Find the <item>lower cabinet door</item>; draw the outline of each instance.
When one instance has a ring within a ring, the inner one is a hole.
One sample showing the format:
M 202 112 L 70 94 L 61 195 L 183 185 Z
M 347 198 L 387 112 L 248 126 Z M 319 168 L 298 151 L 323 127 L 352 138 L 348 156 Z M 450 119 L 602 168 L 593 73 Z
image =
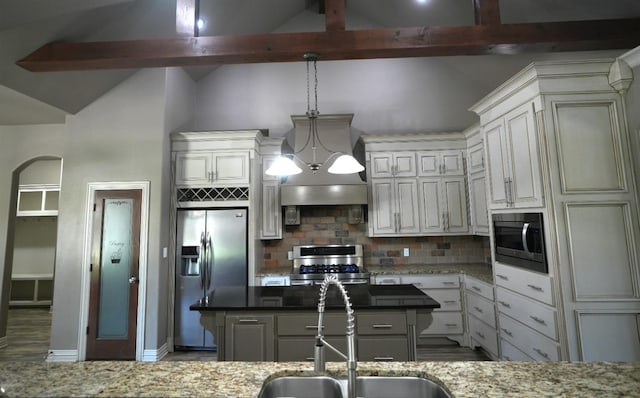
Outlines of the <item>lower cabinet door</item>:
M 299 336 L 291 336 L 289 337 L 282 337 L 278 338 L 277 357 L 277 361 L 313 361 L 314 357 L 315 337 Z M 346 338 L 342 336 L 324 338 L 330 344 L 342 352 L 347 356 L 347 347 Z M 325 346 L 325 361 L 343 361 L 345 360 L 329 348 Z
M 409 361 L 409 353 L 408 342 L 405 337 L 359 337 L 358 342 L 358 361 Z
M 227 315 L 225 321 L 225 344 L 224 346 L 225 360 L 234 361 L 274 361 L 274 315 Z

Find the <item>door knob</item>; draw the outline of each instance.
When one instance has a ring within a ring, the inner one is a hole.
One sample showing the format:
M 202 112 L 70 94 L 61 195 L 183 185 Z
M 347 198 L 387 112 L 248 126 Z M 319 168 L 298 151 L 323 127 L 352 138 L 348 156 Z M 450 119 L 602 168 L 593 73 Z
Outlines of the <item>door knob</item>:
M 129 281 L 130 284 L 138 283 L 139 281 L 139 279 L 135 276 L 131 276 L 128 281 Z

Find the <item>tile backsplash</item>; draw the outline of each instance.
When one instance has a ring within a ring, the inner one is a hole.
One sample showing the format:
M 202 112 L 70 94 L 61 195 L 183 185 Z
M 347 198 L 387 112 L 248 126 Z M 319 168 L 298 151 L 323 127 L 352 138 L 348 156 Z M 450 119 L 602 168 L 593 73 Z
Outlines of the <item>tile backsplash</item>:
M 367 223 L 348 224 L 348 206 L 303 206 L 300 210 L 300 225 L 291 225 L 285 226 L 282 240 L 264 241 L 264 269 L 257 271 L 267 273 L 290 269 L 291 261 L 287 259 L 287 253 L 294 245 L 317 244 L 360 244 L 364 246 L 365 265 L 376 266 L 429 265 L 459 263 L 488 263 L 490 256 L 489 238 L 481 236 L 431 236 L 375 238 L 367 237 Z M 403 248 L 409 248 L 410 256 L 403 256 Z

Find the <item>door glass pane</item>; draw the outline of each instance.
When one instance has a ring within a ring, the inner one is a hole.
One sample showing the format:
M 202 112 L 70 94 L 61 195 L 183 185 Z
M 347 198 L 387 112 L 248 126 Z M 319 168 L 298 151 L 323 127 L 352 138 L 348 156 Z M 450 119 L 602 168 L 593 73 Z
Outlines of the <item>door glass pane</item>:
M 100 286 L 100 301 L 98 328 L 98 338 L 126 338 L 128 326 L 129 288 L 129 280 L 131 264 L 131 255 L 133 203 L 133 199 L 106 199 L 104 205 L 104 216 L 102 236 L 102 256 Z

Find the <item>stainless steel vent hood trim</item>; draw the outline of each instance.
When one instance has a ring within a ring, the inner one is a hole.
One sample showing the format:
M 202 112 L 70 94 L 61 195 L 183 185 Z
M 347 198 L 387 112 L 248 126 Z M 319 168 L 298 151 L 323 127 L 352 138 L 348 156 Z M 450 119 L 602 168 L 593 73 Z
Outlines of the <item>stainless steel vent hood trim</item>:
M 307 167 L 302 167 L 303 172 L 297 175 L 290 176 L 280 185 L 281 201 L 281 206 L 322 205 L 344 205 L 367 204 L 367 186 L 359 174 L 340 175 L 327 173 L 327 171 L 333 158 L 314 173 Z M 325 146 L 332 151 L 353 155 L 352 147 L 357 138 L 352 137 L 351 122 L 354 114 L 320 114 L 317 119 L 319 135 Z M 312 156 L 310 147 L 303 149 L 307 140 L 309 125 L 309 121 L 306 115 L 292 115 L 294 128 L 283 142 L 283 154 L 293 152 L 301 159 L 307 163 L 311 163 Z M 324 162 L 331 153 L 326 151 L 318 145 L 317 150 L 317 159 Z

